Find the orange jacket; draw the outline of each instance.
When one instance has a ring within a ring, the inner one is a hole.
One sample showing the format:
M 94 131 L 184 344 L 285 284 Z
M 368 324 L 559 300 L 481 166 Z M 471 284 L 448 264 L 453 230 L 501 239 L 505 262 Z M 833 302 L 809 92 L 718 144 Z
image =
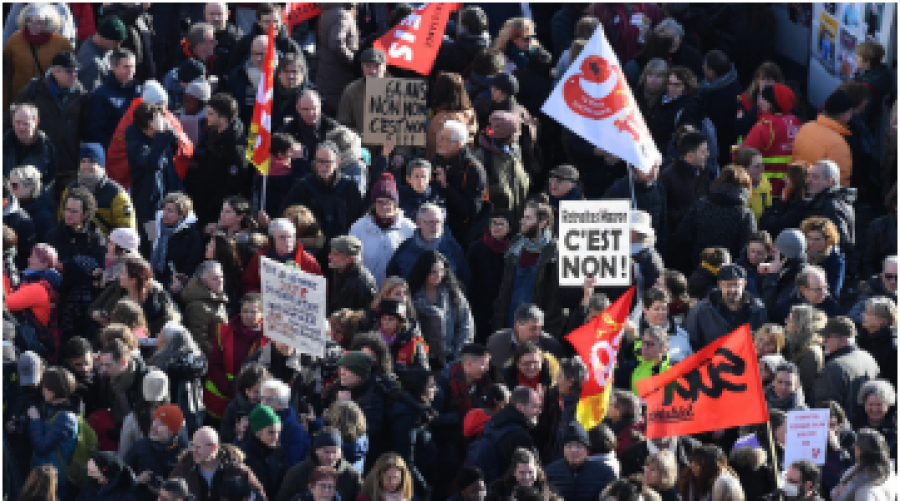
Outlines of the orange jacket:
M 807 123 L 802 126 L 794 139 L 793 160 L 814 163 L 820 160 L 827 159 L 835 161 L 840 170 L 840 186 L 851 186 L 852 168 L 852 154 L 849 146 L 843 137 L 852 134 L 847 127 L 837 121 L 820 113 L 816 120 Z
M 133 113 L 136 106 L 142 102 L 142 98 L 135 98 L 119 123 L 110 142 L 106 158 L 106 169 L 108 177 L 117 182 L 126 189 L 130 189 L 131 181 L 130 167 L 128 162 L 125 130 L 133 123 Z M 175 153 L 174 158 L 177 173 L 180 179 L 184 180 L 194 149 L 194 145 L 185 133 L 178 118 L 166 109 L 166 118 L 172 123 L 177 136 L 179 145 Z
M 15 312 L 30 309 L 38 321 L 45 326 L 47 325 L 54 307 L 53 300 L 46 286 L 37 281 L 24 283 L 15 291 L 5 296 L 5 303 L 7 307 L 11 312 Z

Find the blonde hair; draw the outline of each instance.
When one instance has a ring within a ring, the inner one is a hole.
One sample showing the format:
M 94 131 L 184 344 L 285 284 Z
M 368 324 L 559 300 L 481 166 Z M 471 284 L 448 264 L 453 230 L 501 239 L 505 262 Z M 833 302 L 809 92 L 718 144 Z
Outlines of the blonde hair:
M 655 487 L 664 490 L 668 489 L 674 486 L 678 476 L 678 466 L 674 454 L 669 450 L 661 450 L 651 454 L 647 458 L 647 463 L 653 462 L 660 471 L 660 485 Z
M 395 452 L 386 452 L 379 457 L 374 466 L 365 479 L 362 488 L 361 492 L 373 500 L 378 500 L 382 499 L 385 493 L 381 484 L 383 474 L 390 469 L 398 469 L 401 473 L 400 493 L 403 500 L 408 500 L 412 499 L 413 493 L 412 477 L 402 457 Z
M 753 335 L 754 341 L 762 337 L 768 337 L 772 339 L 776 347 L 776 352 L 781 353 L 785 345 L 786 340 L 785 337 L 785 330 L 783 326 L 773 323 L 766 323 L 759 328 Z
M 337 429 L 340 433 L 343 441 L 353 442 L 367 433 L 367 427 L 365 417 L 360 407 L 354 401 L 336 401 L 329 407 L 328 416 L 328 424 Z
M 502 27 L 494 44 L 494 48 L 502 52 L 505 52 L 507 44 L 512 40 L 521 36 L 535 33 L 535 24 L 532 20 L 522 17 L 515 17 L 507 20 Z
M 387 296 L 390 291 L 401 285 L 406 286 L 408 292 L 406 304 L 407 308 L 407 314 L 408 318 L 416 318 L 415 310 L 411 298 L 411 293 L 409 293 L 409 286 L 405 279 L 395 276 L 391 276 L 386 278 L 371 305 L 371 309 L 377 309 L 381 300 Z

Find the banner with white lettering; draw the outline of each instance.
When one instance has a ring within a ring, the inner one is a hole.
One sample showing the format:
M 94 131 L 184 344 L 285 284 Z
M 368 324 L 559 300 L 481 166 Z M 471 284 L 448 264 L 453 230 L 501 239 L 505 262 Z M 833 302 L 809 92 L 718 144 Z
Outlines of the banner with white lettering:
M 630 232 L 629 223 L 630 200 L 580 200 L 578 201 L 561 201 L 559 213 L 559 248 L 560 252 L 559 281 L 560 286 L 582 286 L 587 276 L 595 276 L 598 286 L 626 286 L 631 284 Z
M 327 335 L 325 319 L 326 291 L 326 281 L 324 277 L 308 273 L 295 267 L 291 267 L 262 256 L 260 264 L 265 335 L 272 340 L 287 344 L 301 352 L 322 358 L 324 354 Z
M 428 75 L 432 68 L 441 45 L 451 12 L 459 8 L 460 3 L 446 3 L 436 2 L 423 5 L 401 21 L 397 25 L 374 42 L 373 47 L 386 52 L 388 65 L 412 71 L 422 75 Z
M 823 465 L 825 461 L 830 414 L 829 409 L 813 409 L 811 410 L 796 410 L 787 412 L 784 463 L 786 467 L 795 461 L 803 459 L 812 461 L 816 464 Z

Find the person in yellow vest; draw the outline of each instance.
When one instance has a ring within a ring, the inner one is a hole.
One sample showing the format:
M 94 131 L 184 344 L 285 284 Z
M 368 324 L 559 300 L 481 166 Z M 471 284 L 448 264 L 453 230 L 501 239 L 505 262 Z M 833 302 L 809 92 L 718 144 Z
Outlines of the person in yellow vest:
M 773 188 L 767 176 L 763 175 L 766 168 L 762 154 L 754 148 L 736 148 L 733 153 L 733 164 L 744 168 L 751 179 L 752 188 L 750 197 L 747 204 L 753 213 L 758 223 L 763 212 L 772 205 L 773 198 Z
M 668 354 L 668 334 L 665 328 L 656 326 L 650 326 L 644 329 L 640 342 L 635 343 L 636 358 L 638 363 L 632 372 L 631 381 L 631 389 L 637 395 L 636 382 L 657 375 L 671 367 L 671 363 Z

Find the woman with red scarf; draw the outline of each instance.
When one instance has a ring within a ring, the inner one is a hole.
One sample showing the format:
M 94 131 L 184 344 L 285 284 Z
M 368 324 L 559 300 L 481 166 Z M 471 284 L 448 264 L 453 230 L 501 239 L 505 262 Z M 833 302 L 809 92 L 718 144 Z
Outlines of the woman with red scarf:
M 54 56 L 61 52 L 75 52 L 70 41 L 59 33 L 62 21 L 56 8 L 51 4 L 35 4 L 30 5 L 21 11 L 18 20 L 19 31 L 15 32 L 6 43 L 3 50 L 4 72 L 4 107 L 8 106 L 19 91 L 27 85 L 32 78 L 41 78 L 51 67 Z
M 536 343 L 528 341 L 518 344 L 515 350 L 512 361 L 503 371 L 503 380 L 508 388 L 515 388 L 519 386 L 526 386 L 542 393 L 554 385 L 559 369 L 559 364 L 554 356 L 541 350 Z
M 504 266 L 504 255 L 510 244 L 511 236 L 516 234 L 512 212 L 505 209 L 495 209 L 490 215 L 487 229 L 482 238 L 473 242 L 468 251 L 468 260 L 472 274 L 472 281 L 468 293 L 470 307 L 475 323 L 475 343 L 485 344 L 492 331 L 493 305 L 494 299 L 498 297 Z

